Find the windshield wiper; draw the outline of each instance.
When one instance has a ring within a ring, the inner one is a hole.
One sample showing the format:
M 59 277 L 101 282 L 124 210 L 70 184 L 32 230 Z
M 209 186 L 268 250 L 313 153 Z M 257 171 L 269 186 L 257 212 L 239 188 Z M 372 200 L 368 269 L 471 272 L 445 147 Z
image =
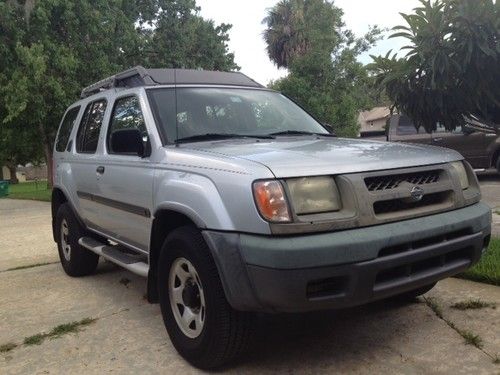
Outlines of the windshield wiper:
M 273 136 L 286 135 L 311 135 L 320 136 L 331 137 L 335 137 L 335 135 L 334 134 L 326 133 L 321 133 L 304 131 L 292 130 L 285 130 L 287 131 L 283 131 L 271 133 L 269 135 Z
M 248 138 L 267 139 L 271 139 L 275 138 L 271 135 L 246 135 L 242 134 L 224 133 L 208 133 L 204 134 L 200 134 L 181 138 L 177 139 L 177 143 L 190 142 L 202 141 L 211 140 L 217 140 L 233 138 Z

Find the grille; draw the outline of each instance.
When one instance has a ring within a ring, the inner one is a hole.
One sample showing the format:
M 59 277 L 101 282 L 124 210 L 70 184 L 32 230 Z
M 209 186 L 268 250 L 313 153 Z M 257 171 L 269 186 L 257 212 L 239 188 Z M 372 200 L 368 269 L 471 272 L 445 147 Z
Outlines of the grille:
M 423 185 L 438 182 L 440 177 L 440 170 L 433 170 L 431 171 L 417 172 L 413 173 L 397 175 L 391 175 L 371 177 L 365 178 L 365 183 L 369 191 L 380 191 L 397 188 L 401 183 L 406 182 L 415 185 Z
M 420 201 L 414 202 L 409 201 L 405 198 L 401 199 L 386 200 L 382 201 L 378 201 L 373 204 L 374 211 L 376 215 L 380 215 L 393 213 L 403 211 L 407 211 L 417 209 L 428 206 L 433 206 L 443 204 L 451 201 L 452 192 L 447 191 L 441 192 L 424 195 Z

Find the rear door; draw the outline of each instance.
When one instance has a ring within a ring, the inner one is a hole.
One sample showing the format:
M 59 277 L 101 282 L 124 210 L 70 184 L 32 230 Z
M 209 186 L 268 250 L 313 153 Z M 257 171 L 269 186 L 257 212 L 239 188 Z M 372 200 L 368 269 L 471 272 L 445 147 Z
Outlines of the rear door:
M 80 215 L 89 227 L 94 227 L 98 221 L 101 214 L 100 207 L 92 197 L 98 193 L 97 182 L 97 176 L 98 158 L 97 149 L 102 126 L 107 107 L 107 101 L 104 97 L 90 102 L 86 106 L 76 135 L 74 151 L 71 162 L 72 168 L 73 180 L 75 184 L 77 199 Z
M 427 144 L 431 144 L 431 135 L 428 133 L 421 126 L 418 130 L 411 120 L 407 116 L 401 115 L 393 115 L 390 120 L 389 125 L 388 136 L 388 140 L 391 141 L 412 143 Z
M 107 123 L 106 136 L 102 155 L 97 166 L 99 170 L 98 177 L 98 200 L 101 206 L 100 214 L 96 222 L 101 231 L 110 237 L 142 251 L 148 251 L 152 220 L 151 216 L 152 204 L 154 169 L 149 157 L 142 158 L 136 154 L 113 149 L 111 141 L 114 133 L 128 129 L 137 129 L 143 134 L 151 134 L 144 119 L 140 96 L 134 92 L 118 97 L 113 104 L 111 114 Z M 120 147 L 126 148 L 124 144 Z
M 479 169 L 488 167 L 489 159 L 486 150 L 486 140 L 485 133 L 480 131 L 475 131 L 472 129 L 464 132 L 461 126 L 452 131 L 448 131 L 440 124 L 438 124 L 436 130 L 432 134 L 432 142 L 434 145 L 453 149 L 462 154 L 467 161 L 471 164 L 473 168 Z

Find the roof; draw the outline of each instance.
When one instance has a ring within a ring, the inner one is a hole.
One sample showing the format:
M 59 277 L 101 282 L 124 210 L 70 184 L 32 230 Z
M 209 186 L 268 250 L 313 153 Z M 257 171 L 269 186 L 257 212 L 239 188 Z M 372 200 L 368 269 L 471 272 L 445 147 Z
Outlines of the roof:
M 368 122 L 386 118 L 390 116 L 390 109 L 387 107 L 376 107 L 368 111 L 365 111 L 361 112 L 364 121 Z
M 116 87 L 128 87 L 149 86 L 175 84 L 210 84 L 255 87 L 262 88 L 263 86 L 242 73 L 238 72 L 229 72 L 183 69 L 147 69 L 141 66 L 137 66 L 133 68 L 106 78 L 83 89 L 80 96 L 84 98 L 101 91 Z

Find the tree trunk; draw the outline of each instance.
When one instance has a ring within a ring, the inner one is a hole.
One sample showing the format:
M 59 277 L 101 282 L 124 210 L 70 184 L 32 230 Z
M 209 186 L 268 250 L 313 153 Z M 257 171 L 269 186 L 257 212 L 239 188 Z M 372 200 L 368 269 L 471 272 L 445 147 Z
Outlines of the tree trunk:
M 8 167 L 10 174 L 10 183 L 13 184 L 18 184 L 19 182 L 19 181 L 16 174 L 17 170 L 17 169 L 16 165 L 12 164 L 10 164 L 6 167 Z
M 39 123 L 38 127 L 41 137 L 43 144 L 44 155 L 47 168 L 47 188 L 50 189 L 53 187 L 53 160 L 52 149 L 49 140 L 49 138 L 46 133 L 43 124 Z
M 48 145 L 44 144 L 44 150 L 45 158 L 47 169 L 47 188 L 51 189 L 53 186 L 53 172 L 54 174 L 53 167 L 53 158 L 52 151 Z

